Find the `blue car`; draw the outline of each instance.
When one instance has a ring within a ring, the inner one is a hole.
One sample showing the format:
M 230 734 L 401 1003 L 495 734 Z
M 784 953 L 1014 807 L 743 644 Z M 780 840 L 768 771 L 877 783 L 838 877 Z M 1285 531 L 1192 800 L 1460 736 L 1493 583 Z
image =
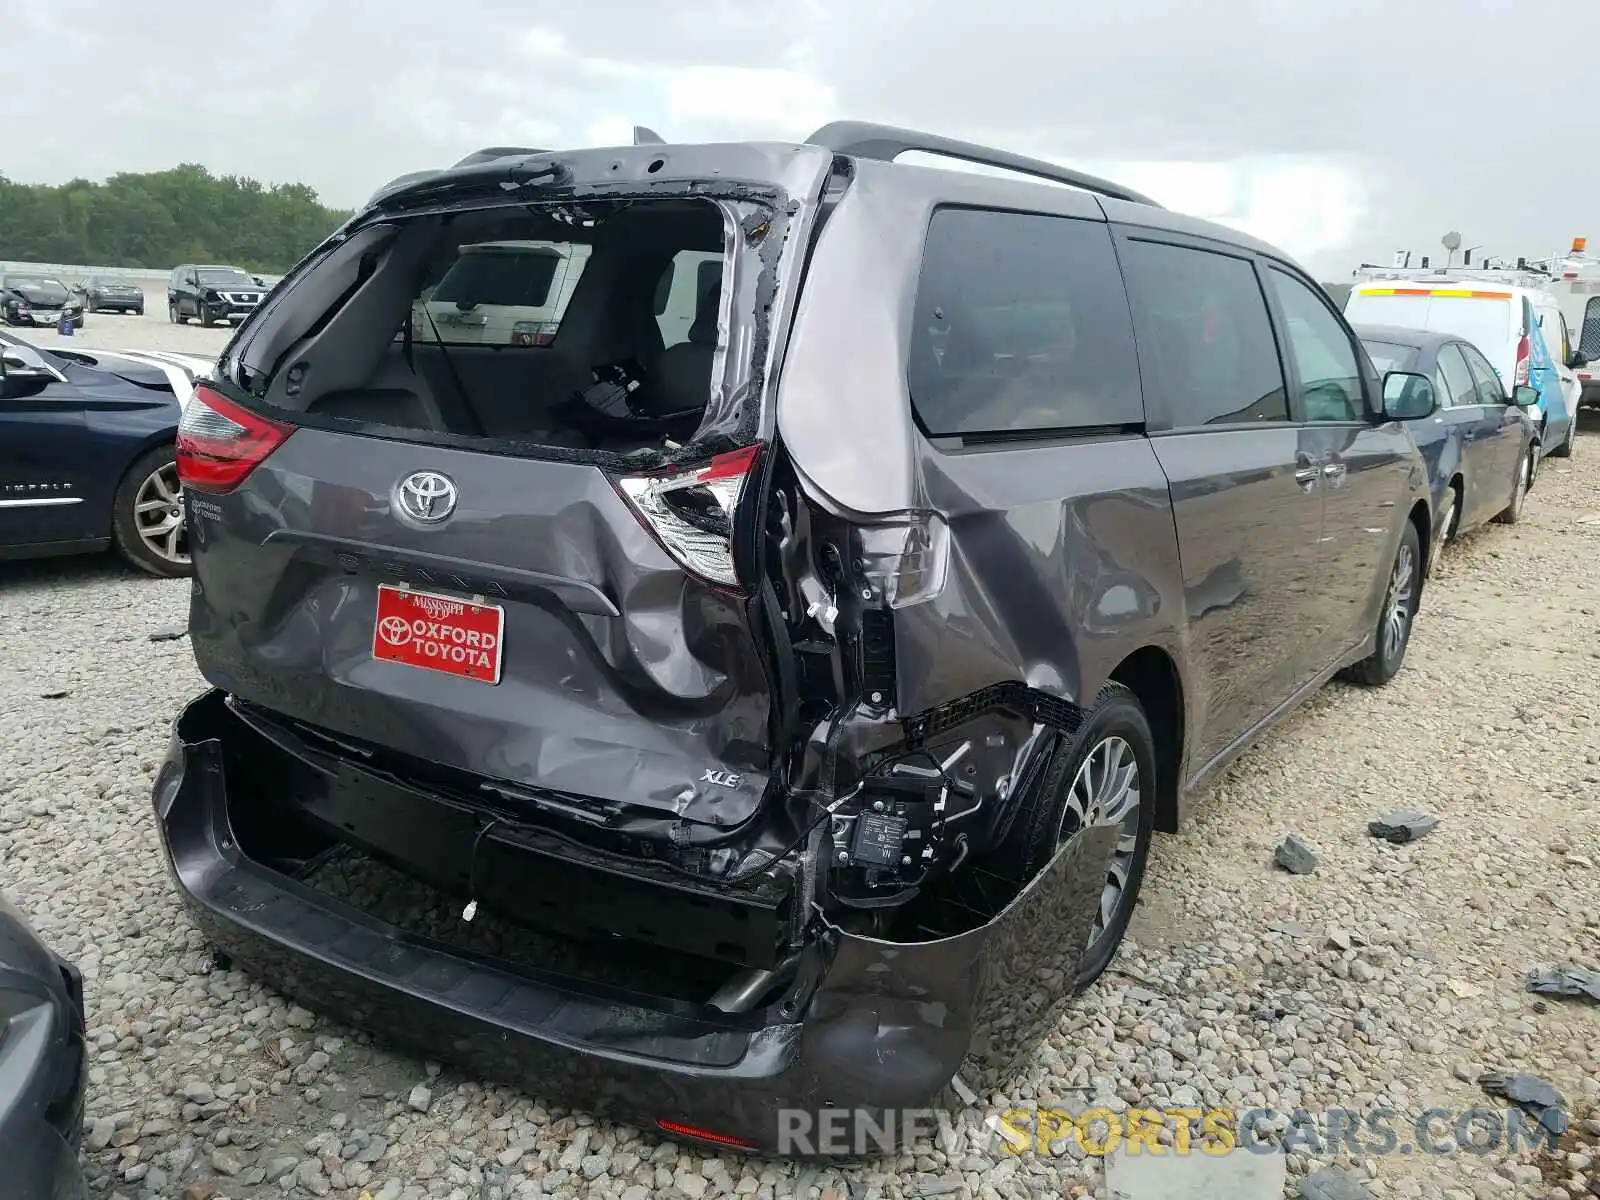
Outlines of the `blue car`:
M 1536 423 L 1529 414 L 1541 394 L 1533 386 L 1518 386 L 1509 398 L 1488 359 L 1472 343 L 1453 335 L 1418 329 L 1359 324 L 1352 327 L 1385 383 L 1386 404 L 1392 401 L 1422 455 L 1428 469 L 1433 525 L 1432 565 L 1453 538 L 1490 521 L 1513 524 L 1519 520 L 1527 493 L 1536 478 L 1539 456 Z
M 130 564 L 159 577 L 185 576 L 191 571 L 182 501 L 174 459 L 176 429 L 195 382 L 212 365 L 203 359 L 143 352 L 47 351 L 0 332 L 0 560 L 99 551 L 114 547 Z

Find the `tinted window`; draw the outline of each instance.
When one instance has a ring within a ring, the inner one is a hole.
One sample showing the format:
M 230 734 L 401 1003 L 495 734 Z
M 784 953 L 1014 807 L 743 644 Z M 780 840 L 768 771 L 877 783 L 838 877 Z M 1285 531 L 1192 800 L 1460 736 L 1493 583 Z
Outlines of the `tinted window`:
M 1586 302 L 1583 322 L 1579 337 L 1579 350 L 1587 356 L 1600 356 L 1600 296 L 1593 296 Z
M 908 383 L 915 414 L 931 437 L 1074 429 L 1142 423 L 1143 419 L 1136 359 L 1126 300 L 1107 226 L 1066 218 L 949 208 L 937 211 L 930 222 L 914 313 Z
M 1380 376 L 1391 371 L 1410 371 L 1417 355 L 1417 347 L 1375 340 L 1364 340 L 1363 345 Z
M 1273 266 L 1267 272 L 1279 304 L 1284 313 L 1291 356 L 1295 362 L 1306 419 L 1313 421 L 1357 421 L 1365 419 L 1365 406 L 1357 357 L 1346 331 L 1320 296 L 1303 282 Z
M 1506 401 L 1503 387 L 1492 367 L 1480 352 L 1470 345 L 1465 345 L 1461 348 L 1474 377 L 1477 392 L 1476 403 L 1483 405 L 1503 405 Z
M 1287 421 L 1289 417 L 1283 374 L 1266 306 L 1253 266 L 1246 260 L 1192 248 L 1132 240 L 1124 248 L 1124 261 L 1147 386 L 1163 397 L 1175 428 L 1263 421 Z
M 1438 356 L 1439 373 L 1447 385 L 1447 397 L 1442 402 L 1456 406 L 1476 404 L 1476 384 L 1456 343 L 1451 343 L 1440 349 Z

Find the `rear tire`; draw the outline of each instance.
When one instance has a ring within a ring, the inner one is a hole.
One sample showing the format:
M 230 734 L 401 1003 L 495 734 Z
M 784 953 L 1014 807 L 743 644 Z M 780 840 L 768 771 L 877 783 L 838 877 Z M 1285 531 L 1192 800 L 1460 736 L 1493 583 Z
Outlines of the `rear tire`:
M 1538 446 L 1531 446 L 1520 461 L 1513 482 L 1513 490 L 1508 506 L 1496 516 L 1495 520 L 1501 524 L 1514 525 L 1520 520 L 1525 504 L 1527 492 L 1531 488 L 1538 455 Z
M 1141 887 L 1153 835 L 1157 784 L 1155 743 L 1145 714 L 1132 690 L 1110 681 L 1103 685 L 1075 735 L 1063 736 L 1050 751 L 1037 785 L 1029 791 L 1007 837 L 994 853 L 994 866 L 1014 879 L 1029 880 L 1052 860 L 1057 852 L 1084 825 L 1119 824 L 1122 828 L 1111 868 L 1101 892 L 1101 906 L 1072 985 L 1074 994 L 1088 988 L 1106 969 L 1122 941 Z
M 175 302 L 169 302 L 168 310 L 169 316 L 169 321 L 173 324 L 178 325 L 185 324 L 184 320 L 180 315 L 178 307 Z
M 1415 525 L 1407 519 L 1386 587 L 1384 601 L 1378 619 L 1374 652 L 1347 670 L 1346 678 L 1365 686 L 1380 686 L 1388 683 L 1399 671 L 1403 664 L 1415 615 L 1419 588 L 1420 542 Z
M 134 567 L 157 577 L 174 578 L 190 575 L 192 568 L 188 554 L 187 533 L 183 526 L 181 489 L 177 485 L 174 446 L 168 445 L 155 448 L 139 458 L 129 469 L 118 488 L 113 504 L 113 535 L 119 554 Z M 173 509 L 177 514 L 179 537 L 174 541 L 158 532 L 172 517 Z M 176 548 L 176 554 L 166 552 L 172 547 Z

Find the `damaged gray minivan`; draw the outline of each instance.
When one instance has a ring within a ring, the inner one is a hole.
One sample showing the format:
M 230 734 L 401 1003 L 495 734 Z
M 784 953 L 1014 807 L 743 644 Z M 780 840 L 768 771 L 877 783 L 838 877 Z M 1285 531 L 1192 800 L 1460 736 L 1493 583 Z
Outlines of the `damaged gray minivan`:
M 190 636 L 209 689 L 183 709 L 153 793 L 175 886 L 220 953 L 313 1005 L 550 1098 L 710 1144 L 784 1153 L 840 1153 L 794 1137 L 828 1112 L 852 1114 L 898 1145 L 921 1113 L 1001 1082 L 1111 960 L 1138 895 L 1153 832 L 1178 830 L 1190 798 L 1244 747 L 1337 673 L 1381 685 L 1400 668 L 1426 576 L 1428 505 L 1424 467 L 1358 343 L 1318 285 L 1274 248 L 1055 165 L 905 130 L 841 122 L 798 144 L 640 145 L 555 152 L 499 149 L 392 183 L 287 275 L 239 329 L 185 413 L 177 443 L 194 563 Z M 987 164 L 1033 179 L 904 165 L 911 150 Z M 456 273 L 444 298 L 434 288 L 474 246 L 507 247 Z

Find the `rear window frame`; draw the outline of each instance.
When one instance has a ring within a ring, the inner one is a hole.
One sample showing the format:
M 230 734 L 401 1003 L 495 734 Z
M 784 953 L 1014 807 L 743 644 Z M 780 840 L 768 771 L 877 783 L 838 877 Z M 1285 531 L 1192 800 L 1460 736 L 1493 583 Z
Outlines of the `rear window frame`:
M 1151 421 L 1139 369 L 1137 342 L 1130 309 L 1124 308 L 1129 345 L 1132 352 L 1133 386 L 1140 417 L 1138 422 L 1042 427 L 996 431 L 937 433 L 930 430 L 916 402 L 911 377 L 911 360 L 917 340 L 916 319 L 935 221 L 942 213 L 957 212 L 1075 222 L 1104 230 L 1110 245 L 1113 266 L 1123 305 L 1127 305 L 1126 284 L 1116 255 L 1115 228 L 1103 220 L 1056 211 L 962 200 L 934 202 L 926 211 L 916 264 L 916 272 L 907 302 L 906 318 L 910 325 L 901 357 L 901 375 L 908 415 L 921 438 L 938 453 L 985 453 L 1012 449 L 1140 437 Z

